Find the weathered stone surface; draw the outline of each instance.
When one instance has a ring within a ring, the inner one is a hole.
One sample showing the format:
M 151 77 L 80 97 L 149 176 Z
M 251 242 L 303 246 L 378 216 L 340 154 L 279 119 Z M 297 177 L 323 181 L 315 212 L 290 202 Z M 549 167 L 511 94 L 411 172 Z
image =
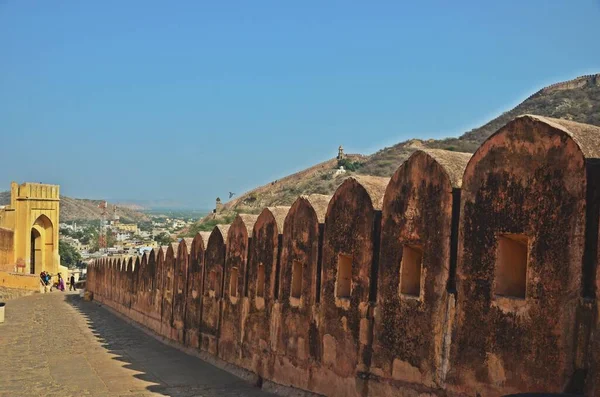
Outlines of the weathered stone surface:
M 459 193 L 460 179 L 471 154 L 437 151 L 417 151 L 395 172 L 387 188 L 383 203 L 381 239 L 377 297 L 377 310 L 373 334 L 373 352 L 371 372 L 383 378 L 428 385 L 443 384 L 444 336 L 447 331 L 447 313 L 448 287 L 451 263 L 451 242 L 453 205 L 458 205 L 459 195 L 453 196 L 453 189 Z M 402 257 L 405 249 L 420 253 L 419 268 L 417 274 L 411 274 L 408 261 Z M 418 281 L 417 291 L 408 291 L 401 288 L 412 281 Z
M 242 318 L 242 313 L 245 293 L 246 271 L 247 259 L 253 226 L 257 219 L 257 215 L 237 215 L 228 231 L 224 274 L 225 278 L 222 304 L 218 354 L 221 359 L 241 366 Z
M 317 329 L 317 320 L 314 315 L 320 278 L 319 255 L 320 230 L 327 206 L 330 198 L 322 196 L 322 218 L 318 216 L 308 197 L 300 197 L 292 205 L 285 219 L 283 228 L 279 292 L 279 303 L 276 308 L 272 321 L 276 322 L 276 344 L 274 353 L 276 357 L 273 376 L 274 381 L 305 389 L 310 389 L 310 372 L 312 363 L 318 363 L 321 359 L 321 344 Z M 295 276 L 301 275 L 300 286 L 296 285 L 296 290 L 292 294 L 295 265 L 297 270 Z
M 172 243 L 165 249 L 165 257 L 163 270 L 162 272 L 163 276 L 161 322 L 161 335 L 168 338 L 172 338 L 173 332 L 172 326 L 173 314 L 173 303 L 174 293 L 173 289 L 175 284 L 175 271 L 178 249 L 178 244 Z
M 200 326 L 202 314 L 203 284 L 205 247 L 208 240 L 205 242 L 203 236 L 199 233 L 194 238 L 191 244 L 189 270 L 188 268 L 186 299 L 186 308 L 184 329 L 185 333 L 185 345 L 190 347 L 199 348 L 200 342 Z
M 202 314 L 200 331 L 201 333 L 201 349 L 215 355 L 217 354 L 220 319 L 221 302 L 223 286 L 223 273 L 226 251 L 226 239 L 228 227 L 222 227 L 218 225 L 211 232 L 205 254 L 205 277 L 203 289 L 204 295 L 202 302 Z
M 574 392 L 596 395 L 600 386 L 600 323 L 596 295 L 600 282 L 597 266 L 600 240 L 600 128 L 535 116 L 521 116 L 490 137 L 469 161 L 468 155 L 437 150 L 418 151 L 398 169 L 390 183 L 382 178 L 359 176 L 348 178 L 331 198 L 318 195 L 300 197 L 289 210 L 266 208 L 259 216 L 239 215 L 230 227 L 220 225 L 188 242 L 155 250 L 142 260 L 100 259 L 89 267 L 88 285 L 97 300 L 164 336 L 219 357 L 239 370 L 241 366 L 255 373 L 259 383 L 268 380 L 332 396 L 406 395 L 411 396 L 499 396 L 515 392 Z
M 366 363 L 363 356 L 367 353 L 366 347 L 360 343 L 361 319 L 368 316 L 368 308 L 372 285 L 375 223 L 378 218 L 373 202 L 378 203 L 383 195 L 386 183 L 370 186 L 370 193 L 355 178 L 348 178 L 336 191 L 329 204 L 324 226 L 321 290 L 318 321 L 319 333 L 323 341 L 322 367 L 312 373 L 316 391 L 328 395 L 359 395 L 360 391 L 356 389 L 354 378 L 359 371 L 364 371 Z
M 192 238 L 187 238 L 181 240 L 177 247 L 177 253 L 174 271 L 173 301 L 172 326 L 172 331 L 171 338 L 183 344 L 185 341 L 185 336 L 184 325 L 186 313 L 186 303 L 189 260 L 192 244 Z
M 242 348 L 242 365 L 263 377 L 271 378 L 273 372 L 271 348 L 271 323 L 274 303 L 277 297 L 276 287 L 279 287 L 276 277 L 278 275 L 280 234 L 283 228 L 283 221 L 290 207 L 265 208 L 258 217 L 252 231 L 252 244 L 250 248 L 247 273 L 247 295 L 242 320 L 243 343 Z
M 500 395 L 518 391 L 561 391 L 573 375 L 575 313 L 581 292 L 585 218 L 586 178 L 585 158 L 579 146 L 569 134 L 556 126 L 534 117 L 525 116 L 511 122 L 489 138 L 472 157 L 463 177 L 457 281 L 458 293 L 456 327 L 452 348 L 451 370 L 452 382 L 461 390 L 481 390 L 484 395 Z M 524 299 L 500 296 L 496 262 L 499 250 L 498 238 L 504 235 L 524 236 L 527 249 L 527 261 Z

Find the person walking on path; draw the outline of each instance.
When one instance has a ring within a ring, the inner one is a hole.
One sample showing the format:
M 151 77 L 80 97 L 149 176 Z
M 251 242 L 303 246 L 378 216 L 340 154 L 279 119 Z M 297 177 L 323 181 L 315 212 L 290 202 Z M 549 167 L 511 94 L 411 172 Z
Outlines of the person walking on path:
M 76 291 L 75 282 L 75 278 L 73 274 L 72 274 L 70 278 L 70 284 L 69 291 L 74 290 L 72 291 Z
M 64 292 L 65 288 L 65 284 L 64 279 L 63 279 L 61 274 L 59 272 L 58 274 L 58 288 L 59 290 Z

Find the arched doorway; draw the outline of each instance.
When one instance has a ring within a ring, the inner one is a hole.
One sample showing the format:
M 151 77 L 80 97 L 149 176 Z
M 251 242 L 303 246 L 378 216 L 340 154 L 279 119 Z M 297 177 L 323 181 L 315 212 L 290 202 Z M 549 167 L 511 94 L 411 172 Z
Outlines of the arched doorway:
M 42 246 L 42 241 L 40 232 L 36 228 L 32 228 L 31 233 L 31 243 L 30 266 L 30 274 L 36 274 L 36 269 L 41 269 L 42 251 L 41 252 Z
M 48 217 L 44 215 L 40 215 L 32 225 L 31 234 L 30 274 L 35 274 L 45 270 L 47 271 L 54 272 L 54 265 L 53 261 L 54 257 L 54 243 L 53 238 L 54 236 L 52 223 Z

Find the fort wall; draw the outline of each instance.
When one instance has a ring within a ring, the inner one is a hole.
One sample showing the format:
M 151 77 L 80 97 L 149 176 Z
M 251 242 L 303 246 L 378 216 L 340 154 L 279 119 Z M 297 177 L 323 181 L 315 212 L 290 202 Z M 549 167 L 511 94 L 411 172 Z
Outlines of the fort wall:
M 535 116 L 521 116 L 506 125 L 484 142 L 474 155 L 435 150 L 419 150 L 398 168 L 391 180 L 362 176 L 348 178 L 331 197 L 315 195 L 298 198 L 290 208 L 266 208 L 259 216 L 239 215 L 230 226 L 217 225 L 212 231 L 129 260 L 103 258 L 90 265 L 88 287 L 97 299 L 164 337 L 198 349 L 273 382 L 331 396 L 501 396 L 523 392 L 559 392 L 597 394 L 600 389 L 600 335 L 595 294 L 600 285 L 597 269 L 599 216 L 593 176 L 597 174 L 600 155 L 600 128 Z
M 16 267 L 14 255 L 14 231 L 12 230 L 0 227 L 0 271 L 11 272 L 16 272 Z

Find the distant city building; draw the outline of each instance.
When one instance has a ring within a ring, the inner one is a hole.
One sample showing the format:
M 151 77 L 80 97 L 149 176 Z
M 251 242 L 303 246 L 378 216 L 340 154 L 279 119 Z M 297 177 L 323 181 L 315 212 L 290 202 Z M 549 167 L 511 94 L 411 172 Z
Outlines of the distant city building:
M 130 232 L 134 234 L 138 234 L 138 228 L 137 224 L 127 224 L 117 223 L 112 225 L 113 228 L 118 230 L 122 232 Z

